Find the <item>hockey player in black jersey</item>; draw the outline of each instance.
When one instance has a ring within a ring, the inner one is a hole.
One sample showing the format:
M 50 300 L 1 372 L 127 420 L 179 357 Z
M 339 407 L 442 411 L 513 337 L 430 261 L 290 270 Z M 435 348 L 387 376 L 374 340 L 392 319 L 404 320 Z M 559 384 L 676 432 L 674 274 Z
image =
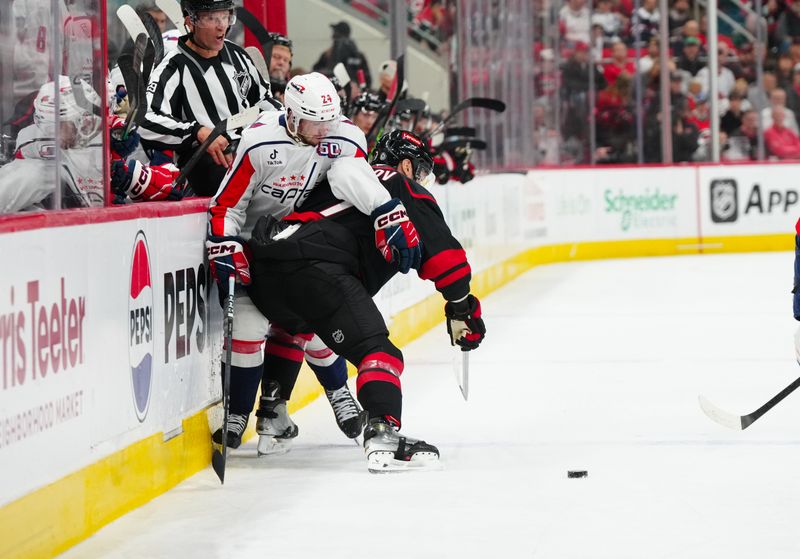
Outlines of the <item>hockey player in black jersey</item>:
M 372 219 L 334 198 L 329 188 L 318 187 L 298 211 L 279 222 L 265 217 L 257 224 L 250 242 L 254 258 L 251 268 L 253 283 L 249 290 L 252 301 L 267 318 L 292 333 L 315 332 L 333 350 L 358 367 L 357 398 L 367 413 L 369 422 L 364 432 L 364 445 L 370 472 L 432 468 L 438 465 L 439 451 L 432 445 L 400 434 L 402 401 L 400 377 L 404 368 L 402 352 L 389 340 L 386 324 L 371 297 L 402 267 L 416 267 L 421 279 L 431 279 L 446 301 L 445 313 L 452 342 L 467 351 L 477 348 L 486 334 L 479 301 L 469 290 L 471 271 L 464 250 L 451 233 L 433 195 L 420 184 L 431 179 L 432 162 L 420 138 L 406 131 L 394 131 L 379 141 L 373 160 L 375 173 L 392 197 L 401 201 L 409 215 L 396 216 L 398 228 L 378 229 L 378 234 L 406 234 L 399 225 L 402 219 L 411 219 L 421 240 L 422 256 L 420 263 L 392 263 L 391 255 L 374 250 L 376 230 Z M 265 372 L 281 386 L 281 397 L 288 400 L 297 372 L 285 370 Z

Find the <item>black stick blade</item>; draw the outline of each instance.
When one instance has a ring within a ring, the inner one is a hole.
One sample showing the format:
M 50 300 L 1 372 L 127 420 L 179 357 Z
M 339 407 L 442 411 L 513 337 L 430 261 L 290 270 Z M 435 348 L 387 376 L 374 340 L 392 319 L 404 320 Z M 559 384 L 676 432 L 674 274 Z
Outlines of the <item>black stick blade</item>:
M 220 480 L 221 484 L 225 485 L 224 484 L 225 470 L 225 466 L 226 458 L 224 454 L 215 448 L 212 454 L 212 467 L 215 472 Z

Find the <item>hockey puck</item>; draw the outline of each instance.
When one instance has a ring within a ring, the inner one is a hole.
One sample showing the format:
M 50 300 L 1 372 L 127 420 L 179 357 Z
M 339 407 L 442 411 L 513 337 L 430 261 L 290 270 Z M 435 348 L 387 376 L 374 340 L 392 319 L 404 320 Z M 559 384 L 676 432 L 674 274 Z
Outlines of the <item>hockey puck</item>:
M 571 470 L 567 472 L 567 477 L 570 478 L 584 478 L 588 477 L 588 471 L 584 470 Z

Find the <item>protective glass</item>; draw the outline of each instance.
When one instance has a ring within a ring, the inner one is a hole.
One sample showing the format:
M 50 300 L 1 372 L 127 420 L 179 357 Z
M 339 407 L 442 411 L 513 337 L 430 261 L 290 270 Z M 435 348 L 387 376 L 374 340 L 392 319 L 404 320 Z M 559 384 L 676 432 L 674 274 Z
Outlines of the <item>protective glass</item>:
M 195 25 L 200 28 L 228 27 L 236 23 L 236 14 L 228 11 L 219 11 L 217 12 L 202 12 L 196 15 L 194 19 Z

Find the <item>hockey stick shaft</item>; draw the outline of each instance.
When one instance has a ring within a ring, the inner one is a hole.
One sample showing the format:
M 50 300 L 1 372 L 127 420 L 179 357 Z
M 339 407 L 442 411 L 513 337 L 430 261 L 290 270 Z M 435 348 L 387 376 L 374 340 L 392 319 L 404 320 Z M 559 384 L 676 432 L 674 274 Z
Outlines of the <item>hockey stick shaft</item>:
M 212 466 L 224 486 L 225 469 L 227 454 L 227 446 L 228 424 L 230 392 L 230 382 L 232 351 L 234 310 L 235 282 L 235 275 L 231 274 L 228 279 L 228 295 L 226 299 L 225 320 L 225 363 L 223 371 L 223 392 L 222 396 L 223 412 L 222 441 L 222 449 L 221 454 L 216 448 L 212 456 Z
M 471 108 L 481 108 L 490 110 L 501 113 L 505 111 L 506 106 L 504 102 L 500 100 L 492 98 L 477 97 L 473 97 L 464 100 L 456 105 L 448 116 L 431 131 L 427 135 L 431 137 L 442 129 L 458 115 L 466 109 Z
M 183 167 L 174 182 L 174 186 L 181 186 L 185 181 L 187 176 L 200 160 L 207 150 L 210 145 L 222 134 L 227 131 L 245 127 L 253 123 L 258 117 L 260 113 L 258 106 L 253 106 L 245 110 L 222 121 L 215 126 L 212 131 Z
M 378 117 L 366 137 L 370 157 L 375 146 L 382 136 L 384 129 L 390 118 L 394 115 L 399 98 L 403 90 L 404 80 L 404 56 L 402 53 L 397 59 L 395 77 L 390 92 L 393 96 L 389 106 Z

